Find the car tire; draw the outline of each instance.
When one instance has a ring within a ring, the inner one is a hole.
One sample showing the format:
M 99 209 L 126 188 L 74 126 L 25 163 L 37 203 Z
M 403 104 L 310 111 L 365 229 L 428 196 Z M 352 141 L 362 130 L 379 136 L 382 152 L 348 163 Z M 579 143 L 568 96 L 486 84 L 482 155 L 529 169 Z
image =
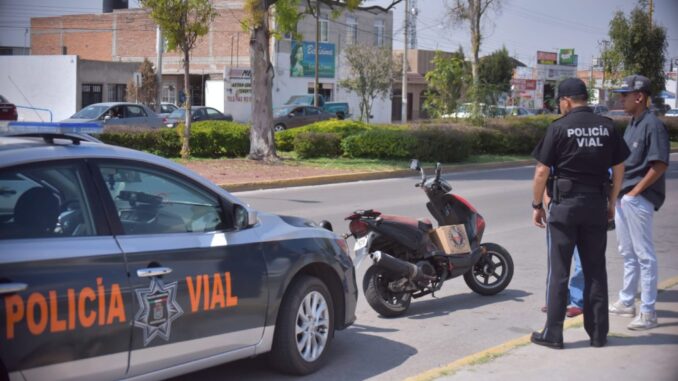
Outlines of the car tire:
M 292 283 L 284 297 L 278 315 L 270 360 L 272 365 L 277 369 L 285 373 L 297 375 L 304 375 L 312 373 L 319 369 L 325 361 L 334 335 L 334 308 L 330 293 L 327 287 L 320 279 L 309 276 L 301 276 Z
M 280 132 L 285 130 L 286 129 L 285 125 L 281 124 L 276 124 L 273 129 L 275 133 L 276 132 Z

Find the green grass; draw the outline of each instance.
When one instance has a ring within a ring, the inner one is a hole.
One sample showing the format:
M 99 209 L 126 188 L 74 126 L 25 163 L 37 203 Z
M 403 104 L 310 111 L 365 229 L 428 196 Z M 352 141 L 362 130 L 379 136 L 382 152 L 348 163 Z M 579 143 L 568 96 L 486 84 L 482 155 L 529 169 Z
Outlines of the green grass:
M 297 159 L 295 152 L 279 152 L 280 156 L 289 163 L 316 167 L 340 169 L 371 171 L 381 171 L 407 169 L 409 168 L 409 160 L 388 160 L 374 159 L 352 158 L 326 158 L 304 159 Z M 526 155 L 475 155 L 462 162 L 458 163 L 442 163 L 443 167 L 450 166 L 457 166 L 467 164 L 477 164 L 503 162 L 510 162 L 531 159 Z M 427 163 L 425 162 L 421 164 L 425 168 L 434 167 L 436 163 Z
M 678 149 L 678 141 L 671 141 L 670 144 L 670 148 L 673 149 Z

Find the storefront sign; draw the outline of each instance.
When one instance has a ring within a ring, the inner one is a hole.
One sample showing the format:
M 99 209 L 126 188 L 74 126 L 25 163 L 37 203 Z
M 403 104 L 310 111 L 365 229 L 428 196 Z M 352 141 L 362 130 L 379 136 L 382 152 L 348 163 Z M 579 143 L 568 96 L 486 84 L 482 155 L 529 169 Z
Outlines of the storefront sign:
M 290 57 L 290 77 L 315 77 L 315 42 L 302 42 L 292 41 L 292 47 Z M 335 45 L 330 43 L 319 43 L 319 60 L 318 65 L 320 78 L 334 78 L 335 74 Z
M 556 65 L 557 63 L 558 58 L 558 54 L 553 52 L 548 52 L 538 51 L 537 54 L 537 62 L 538 64 L 549 65 Z
M 574 53 L 574 49 L 560 49 L 559 54 L 559 64 L 561 65 L 572 66 L 577 66 L 577 60 L 578 56 Z

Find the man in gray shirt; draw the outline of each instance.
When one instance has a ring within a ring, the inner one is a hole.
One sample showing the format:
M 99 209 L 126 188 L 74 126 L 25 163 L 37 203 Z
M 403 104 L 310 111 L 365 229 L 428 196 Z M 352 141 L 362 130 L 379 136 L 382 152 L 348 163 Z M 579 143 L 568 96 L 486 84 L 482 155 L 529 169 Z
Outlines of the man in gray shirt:
M 650 95 L 650 80 L 642 75 L 632 75 L 624 79 L 622 87 L 614 91 L 620 93 L 625 111 L 633 117 L 625 130 L 624 138 L 631 152 L 625 163 L 625 172 L 620 197 L 617 201 L 615 219 L 619 251 L 624 261 L 624 270 L 623 285 L 619 293 L 619 300 L 609 306 L 609 312 L 618 316 L 636 317 L 627 327 L 633 330 L 643 330 L 657 327 L 657 318 L 655 308 L 657 292 L 657 260 L 652 238 L 652 224 L 654 211 L 658 211 L 665 199 L 665 172 L 669 163 L 669 141 L 667 129 L 663 124 L 646 106 Z M 636 316 L 635 296 L 639 282 L 641 293 L 640 313 Z

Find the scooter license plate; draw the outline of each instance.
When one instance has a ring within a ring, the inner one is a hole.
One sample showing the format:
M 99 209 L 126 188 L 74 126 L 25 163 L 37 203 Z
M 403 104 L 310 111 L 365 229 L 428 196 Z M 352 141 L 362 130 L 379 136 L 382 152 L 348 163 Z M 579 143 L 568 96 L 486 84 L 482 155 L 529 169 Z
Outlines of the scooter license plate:
M 356 240 L 356 242 L 354 246 L 354 251 L 356 251 L 365 248 L 367 244 L 367 235 Z

